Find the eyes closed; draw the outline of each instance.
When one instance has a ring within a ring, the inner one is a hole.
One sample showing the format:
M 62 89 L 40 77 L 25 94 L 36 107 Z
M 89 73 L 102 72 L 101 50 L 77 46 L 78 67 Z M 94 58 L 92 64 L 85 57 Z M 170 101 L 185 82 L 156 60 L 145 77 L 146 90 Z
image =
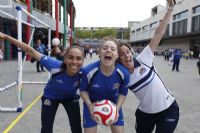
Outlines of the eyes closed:
M 106 50 L 105 51 L 110 49 L 112 51 L 116 51 L 118 49 L 115 47 L 104 46 L 103 45 L 102 50 Z

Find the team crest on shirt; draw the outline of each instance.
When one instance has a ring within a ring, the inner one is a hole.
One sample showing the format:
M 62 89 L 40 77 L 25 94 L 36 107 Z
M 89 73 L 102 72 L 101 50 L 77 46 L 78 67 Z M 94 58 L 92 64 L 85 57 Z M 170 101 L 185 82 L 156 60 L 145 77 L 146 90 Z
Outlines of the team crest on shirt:
M 79 80 L 78 80 L 74 82 L 73 87 L 78 87 L 79 85 Z
M 116 83 L 113 85 L 113 89 L 117 89 L 121 86 L 120 85 L 119 83 Z
M 142 67 L 142 69 L 141 67 L 139 71 L 140 75 L 141 75 L 145 73 L 147 71 L 146 68 Z
M 51 101 L 49 99 L 45 99 L 43 104 L 49 106 L 51 105 Z

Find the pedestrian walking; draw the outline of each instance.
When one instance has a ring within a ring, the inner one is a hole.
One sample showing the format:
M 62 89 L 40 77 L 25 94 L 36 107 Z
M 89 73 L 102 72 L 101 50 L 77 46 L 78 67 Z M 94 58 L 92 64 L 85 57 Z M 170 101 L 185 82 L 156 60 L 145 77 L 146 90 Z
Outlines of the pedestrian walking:
M 89 50 L 90 58 L 92 58 L 93 52 L 93 48 L 90 48 Z
M 137 133 L 152 133 L 155 127 L 155 133 L 173 133 L 178 123 L 179 117 L 179 108 L 177 103 L 173 95 L 165 85 L 158 74 L 154 65 L 153 64 L 154 53 L 159 43 L 165 32 L 167 26 L 171 17 L 174 4 L 172 0 L 168 0 L 168 10 L 165 15 L 160 24 L 156 30 L 154 36 L 150 42 L 133 61 L 133 56 L 131 52 L 131 47 L 127 44 L 120 44 L 119 49 L 120 56 L 119 57 L 119 61 L 125 66 L 129 69 L 130 75 L 129 89 L 133 92 L 140 101 L 137 109 L 135 113 L 136 118 L 136 122 L 135 129 Z
M 81 77 L 79 71 L 80 70 L 82 65 L 83 65 L 84 55 L 83 51 L 80 47 L 76 46 L 69 47 L 66 51 L 65 53 L 63 62 L 54 58 L 49 57 L 37 51 L 28 45 L 24 43 L 19 41 L 12 37 L 7 35 L 0 32 L 0 39 L 5 39 L 9 41 L 14 45 L 20 48 L 25 52 L 45 66 L 48 71 L 51 72 L 51 76 L 49 80 L 44 89 L 44 91 L 43 95 L 41 99 L 42 103 L 41 116 L 41 133 L 52 133 L 53 131 L 53 126 L 55 117 L 59 104 L 62 104 L 64 107 L 66 112 L 67 112 L 72 133 L 82 133 L 81 123 L 80 110 L 79 99 L 80 97 L 77 91 L 79 87 L 80 79 Z
M 181 55 L 181 53 L 180 49 L 176 49 L 174 52 L 173 61 L 172 71 L 174 71 L 176 69 L 177 72 L 179 72 L 179 67 Z

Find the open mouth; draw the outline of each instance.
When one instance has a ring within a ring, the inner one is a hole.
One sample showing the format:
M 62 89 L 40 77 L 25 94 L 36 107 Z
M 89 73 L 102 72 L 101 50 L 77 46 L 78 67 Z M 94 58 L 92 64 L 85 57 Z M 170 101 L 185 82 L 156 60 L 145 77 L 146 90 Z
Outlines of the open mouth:
M 75 65 L 71 65 L 73 66 L 70 66 L 71 70 L 77 70 L 79 68 Z
M 112 57 L 108 55 L 107 55 L 103 58 L 107 61 L 111 61 Z
M 126 59 L 125 62 L 126 63 L 128 64 L 132 62 L 131 59 Z
M 130 61 L 132 60 L 127 60 L 128 63 L 132 62 Z

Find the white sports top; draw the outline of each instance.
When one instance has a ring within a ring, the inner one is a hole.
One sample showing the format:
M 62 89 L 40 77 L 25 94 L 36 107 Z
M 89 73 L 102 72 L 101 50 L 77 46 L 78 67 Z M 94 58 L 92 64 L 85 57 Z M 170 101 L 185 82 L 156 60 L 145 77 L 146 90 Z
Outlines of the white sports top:
M 129 88 L 136 96 L 140 101 L 138 108 L 142 111 L 146 113 L 157 113 L 162 111 L 166 109 L 173 103 L 174 99 L 174 98 L 172 94 L 166 87 L 163 83 L 156 71 L 153 65 L 153 60 L 154 56 L 149 46 L 148 46 L 144 48 L 144 49 L 136 58 L 134 62 L 134 73 L 130 75 L 130 79 Z

